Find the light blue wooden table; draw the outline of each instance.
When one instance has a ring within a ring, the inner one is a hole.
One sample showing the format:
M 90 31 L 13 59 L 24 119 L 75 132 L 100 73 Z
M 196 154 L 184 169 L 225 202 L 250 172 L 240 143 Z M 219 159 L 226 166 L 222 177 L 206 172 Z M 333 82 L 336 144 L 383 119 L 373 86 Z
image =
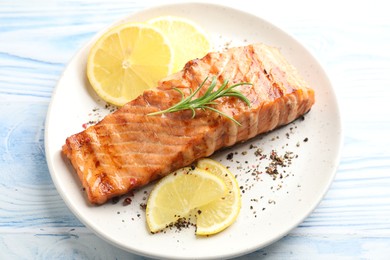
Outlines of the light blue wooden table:
M 260 1 L 256 4 L 242 0 L 226 4 L 254 13 L 273 23 L 298 39 L 318 58 L 332 81 L 339 100 L 342 113 L 345 139 L 341 162 L 334 182 L 326 196 L 315 211 L 302 223 L 288 235 L 274 244 L 241 258 L 242 259 L 390 259 L 390 20 L 389 9 L 384 1 L 351 1 L 340 3 L 305 1 Z M 119 18 L 155 4 L 147 1 L 82 1 L 14 1 L 0 0 L 0 259 L 144 259 L 114 247 L 94 235 L 70 212 L 58 194 L 52 182 L 45 159 L 44 142 L 44 130 L 45 118 L 52 92 L 61 73 L 75 52 L 98 31 Z

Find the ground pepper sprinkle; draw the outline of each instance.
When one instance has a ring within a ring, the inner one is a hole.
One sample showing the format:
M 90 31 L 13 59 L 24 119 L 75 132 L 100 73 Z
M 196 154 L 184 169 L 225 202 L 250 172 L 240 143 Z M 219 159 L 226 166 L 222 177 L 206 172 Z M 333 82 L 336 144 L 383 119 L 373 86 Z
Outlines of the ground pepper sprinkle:
M 123 206 L 126 206 L 131 204 L 132 200 L 130 197 L 126 197 L 128 198 L 125 198 L 123 202 Z
M 287 185 L 288 178 L 294 177 L 294 173 L 287 169 L 293 164 L 294 159 L 298 158 L 297 149 L 301 149 L 304 143 L 308 141 L 307 137 L 299 140 L 294 136 L 297 132 L 297 126 L 294 121 L 289 126 L 284 128 L 286 131 L 283 135 L 279 132 L 273 136 L 266 135 L 257 137 L 258 143 L 252 142 L 247 148 L 237 152 L 228 152 L 226 155 L 226 160 L 230 161 L 229 169 L 236 170 L 243 174 L 236 174 L 240 187 L 241 194 L 253 194 L 248 192 L 258 183 L 266 181 L 268 176 L 277 183 L 268 186 L 272 195 L 281 192 L 286 187 L 292 187 Z M 276 205 L 276 200 L 270 196 L 266 201 L 261 202 L 262 196 L 259 198 L 251 198 L 249 208 L 255 217 L 259 216 L 258 212 L 266 210 L 264 203 L 269 206 Z M 280 144 L 280 136 L 285 136 L 286 143 Z M 263 148 L 264 137 L 267 137 L 267 143 Z M 290 194 L 289 190 L 285 190 L 284 194 Z M 272 148 L 264 149 L 269 146 Z M 250 160 L 246 157 L 249 156 Z

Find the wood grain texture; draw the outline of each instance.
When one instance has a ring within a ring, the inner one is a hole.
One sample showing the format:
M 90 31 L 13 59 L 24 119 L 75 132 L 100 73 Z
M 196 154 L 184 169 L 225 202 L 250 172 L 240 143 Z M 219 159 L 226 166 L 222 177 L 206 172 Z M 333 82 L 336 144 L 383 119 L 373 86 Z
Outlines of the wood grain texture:
M 324 67 L 334 85 L 341 106 L 345 139 L 341 161 L 334 183 L 324 199 L 313 213 L 286 237 L 265 248 L 240 259 L 388 259 L 390 254 L 390 118 L 390 18 L 387 13 L 388 8 L 384 1 L 345 1 L 341 3 L 313 3 L 303 0 L 287 2 L 271 1 L 255 4 L 248 0 L 228 4 L 256 14 L 275 24 L 295 37 L 313 53 Z M 44 146 L 44 128 L 46 113 L 53 89 L 64 68 L 75 52 L 99 30 L 124 16 L 154 4 L 154 2 L 128 1 L 17 1 L 0 1 L 0 237 L 0 259 L 145 259 L 115 248 L 91 233 L 68 209 L 58 194 L 51 180 L 45 159 Z

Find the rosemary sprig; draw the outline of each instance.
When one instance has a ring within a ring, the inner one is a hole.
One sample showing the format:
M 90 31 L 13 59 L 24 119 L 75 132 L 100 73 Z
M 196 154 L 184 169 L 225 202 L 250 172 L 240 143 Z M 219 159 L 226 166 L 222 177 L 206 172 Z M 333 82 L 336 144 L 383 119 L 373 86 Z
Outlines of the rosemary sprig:
M 150 116 L 167 113 L 171 113 L 184 110 L 192 110 L 192 118 L 194 118 L 196 114 L 195 109 L 201 109 L 203 110 L 208 109 L 230 119 L 238 125 L 242 125 L 232 117 L 221 111 L 216 109 L 212 105 L 217 105 L 216 99 L 229 96 L 238 98 L 245 102 L 250 107 L 250 102 L 247 97 L 243 95 L 240 91 L 233 89 L 238 86 L 243 85 L 252 85 L 252 83 L 243 82 L 232 85 L 227 88 L 228 80 L 225 80 L 221 86 L 217 90 L 213 92 L 213 89 L 216 87 L 217 83 L 216 77 L 213 77 L 211 83 L 209 87 L 203 95 L 197 98 L 193 99 L 193 98 L 200 90 L 204 85 L 208 78 L 205 79 L 195 91 L 190 93 L 189 97 L 185 97 L 183 92 L 177 88 L 173 88 L 180 93 L 182 97 L 181 101 L 169 108 L 164 110 L 151 113 L 147 114 Z

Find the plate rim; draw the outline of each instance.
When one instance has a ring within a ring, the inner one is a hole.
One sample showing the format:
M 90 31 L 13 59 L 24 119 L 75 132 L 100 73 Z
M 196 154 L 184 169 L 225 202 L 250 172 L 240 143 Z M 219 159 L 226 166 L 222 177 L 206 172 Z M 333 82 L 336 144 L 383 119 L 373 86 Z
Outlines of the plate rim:
M 344 137 L 343 133 L 342 116 L 339 105 L 339 102 L 332 83 L 324 68 L 315 55 L 292 35 L 265 19 L 252 13 L 240 9 L 225 5 L 212 3 L 198 2 L 176 3 L 162 4 L 146 7 L 126 15 L 105 26 L 97 32 L 78 49 L 65 66 L 54 88 L 48 108 L 46 116 L 44 140 L 45 144 L 45 154 L 51 178 L 59 194 L 68 208 L 77 218 L 81 222 L 94 234 L 110 244 L 131 253 L 153 258 L 167 257 L 174 259 L 182 259 L 182 256 L 176 257 L 173 255 L 165 256 L 128 248 L 116 243 L 106 235 L 96 231 L 96 228 L 85 220 L 67 197 L 62 191 L 61 186 L 57 179 L 53 175 L 54 170 L 53 161 L 50 159 L 49 136 L 48 130 L 52 113 L 52 108 L 59 85 L 66 72 L 69 68 L 73 60 L 86 50 L 96 37 L 109 28 L 134 16 L 144 13 L 150 12 L 154 10 L 195 5 L 202 6 L 205 8 L 209 7 L 229 9 L 231 11 L 238 12 L 246 16 L 251 16 L 262 21 L 264 23 L 271 26 L 287 36 L 306 51 L 316 63 L 328 82 L 330 87 L 329 91 L 335 100 L 336 107 L 339 130 L 338 140 L 338 145 L 334 151 L 334 165 L 327 183 L 323 188 L 323 192 L 321 192 L 320 199 L 309 208 L 306 213 L 301 216 L 289 229 L 270 240 L 265 244 L 256 247 L 248 248 L 234 254 L 231 253 L 226 255 L 212 256 L 212 258 L 228 258 L 241 256 L 255 251 L 265 247 L 279 240 L 288 234 L 308 217 L 316 209 L 328 192 L 334 180 L 340 163 Z M 204 259 L 204 257 L 195 257 L 198 259 Z M 187 258 L 192 259 L 193 257 Z

